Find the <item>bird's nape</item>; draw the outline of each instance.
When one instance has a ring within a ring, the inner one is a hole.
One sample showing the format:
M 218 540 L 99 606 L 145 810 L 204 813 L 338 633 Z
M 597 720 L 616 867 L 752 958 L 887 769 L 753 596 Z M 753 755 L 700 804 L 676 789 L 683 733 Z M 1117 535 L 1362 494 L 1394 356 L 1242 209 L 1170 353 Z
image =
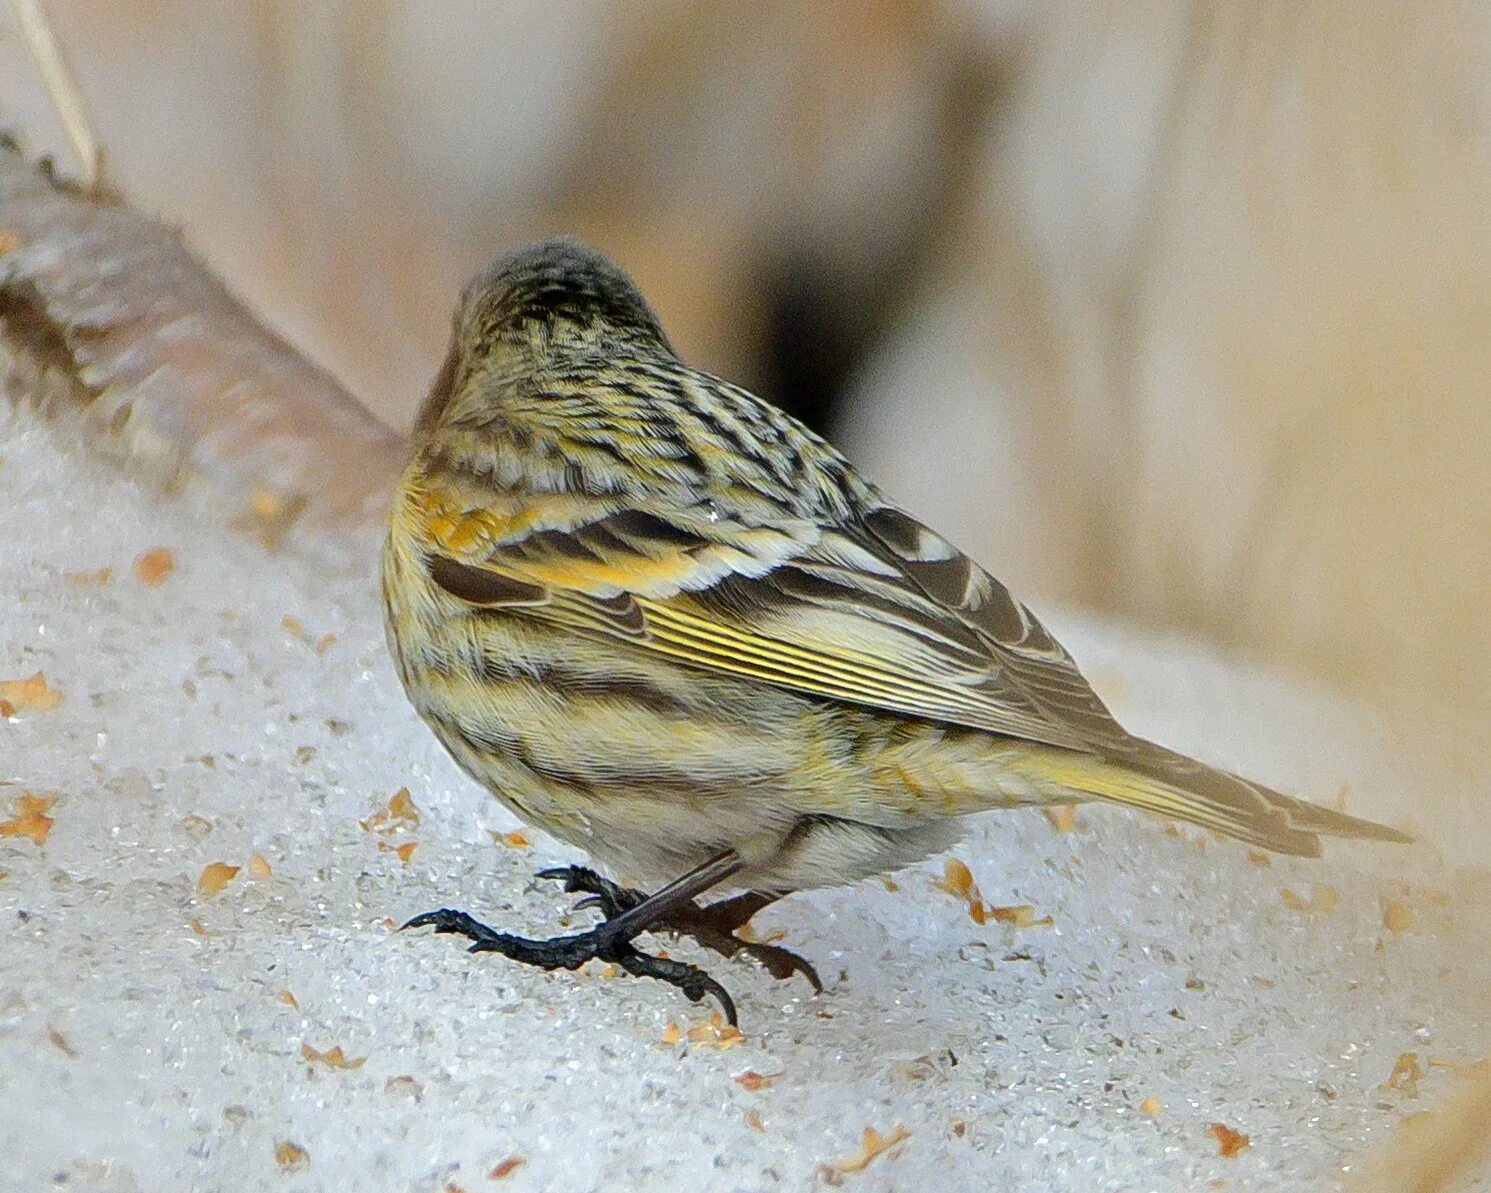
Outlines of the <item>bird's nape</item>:
M 628 274 L 611 259 L 572 236 L 558 236 L 522 247 L 498 259 L 474 280 L 466 291 L 457 331 L 476 341 L 524 339 L 544 329 L 586 336 L 613 335 L 641 337 L 671 355 L 672 349 L 656 313 Z

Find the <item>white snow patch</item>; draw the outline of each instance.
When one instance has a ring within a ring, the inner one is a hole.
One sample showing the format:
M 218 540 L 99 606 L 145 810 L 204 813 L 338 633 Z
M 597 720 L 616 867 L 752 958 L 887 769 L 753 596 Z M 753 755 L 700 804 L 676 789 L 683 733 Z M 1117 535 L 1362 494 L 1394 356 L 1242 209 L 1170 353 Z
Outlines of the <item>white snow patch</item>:
M 982 816 L 960 849 L 991 904 L 1032 904 L 1052 927 L 981 926 L 934 884 L 940 861 L 881 883 L 793 897 L 760 918 L 818 964 L 830 988 L 820 999 L 742 963 L 703 961 L 737 996 L 747 1041 L 729 1050 L 660 1042 L 669 1022 L 689 1029 L 707 1014 L 651 981 L 536 972 L 387 924 L 439 905 L 458 905 L 497 925 L 542 934 L 559 929 L 567 902 L 531 872 L 575 856 L 535 832 L 530 850 L 496 845 L 484 830 L 517 827 L 493 800 L 458 773 L 410 711 L 386 658 L 372 565 L 350 577 L 314 567 L 314 552 L 277 557 L 176 502 L 157 502 L 23 419 L 0 414 L 0 679 L 44 671 L 64 703 L 0 723 L 0 821 L 23 792 L 57 795 L 46 843 L 0 836 L 0 1183 L 15 1189 L 632 1189 L 745 1190 L 814 1188 L 820 1164 L 857 1153 L 863 1127 L 910 1132 L 900 1149 L 843 1180 L 861 1190 L 1066 1191 L 1322 1188 L 1453 1078 L 1430 1068 L 1419 1099 L 1383 1086 L 1401 1052 L 1471 1062 L 1487 1052 L 1491 895 L 1483 876 L 1441 867 L 1433 849 L 1334 845 L 1324 861 L 1251 864 L 1244 850 L 1121 813 L 1084 809 L 1068 835 L 1035 814 Z M 1204 649 L 1067 618 L 1062 633 L 1133 727 L 1318 800 L 1351 781 L 1354 811 L 1400 812 L 1427 778 L 1360 708 L 1222 663 Z M 387 840 L 358 825 L 407 785 L 422 821 Z M 178 567 L 159 588 L 140 584 L 130 562 L 154 545 L 174 549 Z M 213 861 L 244 867 L 217 897 L 198 894 L 196 877 Z M 1252 1147 L 1225 1160 L 1206 1130 L 1216 1120 L 1251 1136 Z M 1292 911 L 1281 891 L 1339 893 L 1330 913 Z M 345 1071 L 301 1059 L 302 1044 L 367 1060 Z M 1409 932 L 1383 929 L 1383 897 L 1413 909 Z M 304 1167 L 281 1170 L 274 1149 L 287 1140 L 306 1150 Z M 85 588 L 65 576 L 107 566 L 112 582 Z M 510 1155 L 527 1160 L 498 1186 L 486 1174 Z M 756 1093 L 734 1080 L 749 1069 L 777 1079 Z M 419 843 L 407 865 L 379 844 Z M 249 876 L 255 851 L 274 872 Z

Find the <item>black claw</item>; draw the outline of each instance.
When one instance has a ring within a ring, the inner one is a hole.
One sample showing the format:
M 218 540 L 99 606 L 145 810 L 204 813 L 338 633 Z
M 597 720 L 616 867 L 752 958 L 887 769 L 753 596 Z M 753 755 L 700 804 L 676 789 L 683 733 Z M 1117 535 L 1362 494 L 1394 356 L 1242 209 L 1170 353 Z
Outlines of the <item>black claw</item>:
M 398 929 L 402 931 L 420 927 L 433 926 L 437 933 L 460 933 L 474 936 L 479 933 L 492 931 L 468 914 L 458 910 L 444 908 L 414 916 Z
M 639 952 L 629 940 L 619 939 L 603 925 L 576 935 L 537 940 L 498 932 L 461 910 L 441 909 L 412 917 L 400 929 L 432 926 L 437 933 L 461 934 L 472 941 L 467 950 L 471 953 L 496 952 L 517 961 L 542 968 L 576 970 L 592 959 L 616 963 L 632 975 L 652 978 L 677 987 L 695 1004 L 709 994 L 718 1000 L 730 1025 L 737 1026 L 735 1004 L 723 987 L 698 967 L 686 963 Z
M 726 1020 L 731 1027 L 738 1027 L 737 1011 L 732 998 L 722 986 L 701 969 L 688 963 L 641 953 L 629 948 L 626 954 L 615 956 L 614 961 L 635 976 L 651 977 L 679 988 L 694 1003 L 698 1003 L 708 996 L 714 997 L 719 1004 Z
M 572 865 L 543 869 L 536 874 L 538 878 L 562 881 L 566 893 L 583 892 L 598 894 L 604 894 L 613 889 L 620 889 L 594 871 L 586 867 Z
M 646 897 L 643 893 L 622 886 L 605 878 L 590 868 L 571 865 L 543 870 L 537 873 L 537 878 L 563 881 L 566 893 L 584 892 L 588 897 L 575 904 L 575 910 L 598 909 L 606 919 L 615 918 L 643 902 Z
M 741 950 L 753 957 L 777 980 L 786 980 L 794 974 L 800 975 L 811 984 L 816 995 L 824 993 L 824 986 L 814 966 L 804 958 L 792 951 L 768 944 L 745 943 Z

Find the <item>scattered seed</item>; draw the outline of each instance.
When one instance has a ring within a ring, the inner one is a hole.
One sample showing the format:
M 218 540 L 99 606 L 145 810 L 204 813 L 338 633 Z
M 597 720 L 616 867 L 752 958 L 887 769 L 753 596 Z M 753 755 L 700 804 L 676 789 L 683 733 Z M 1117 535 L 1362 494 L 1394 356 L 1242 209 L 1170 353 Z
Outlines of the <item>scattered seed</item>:
M 896 1148 L 910 1138 L 910 1133 L 902 1126 L 898 1126 L 887 1136 L 882 1136 L 873 1127 L 865 1127 L 862 1133 L 862 1145 L 859 1154 L 820 1166 L 819 1174 L 826 1184 L 837 1185 L 841 1183 L 844 1176 L 864 1171 L 879 1156 Z M 892 1155 L 892 1159 L 897 1158 L 898 1153 Z
M 44 673 L 39 670 L 29 677 L 19 680 L 0 680 L 0 697 L 11 710 L 4 715 L 13 715 L 17 711 L 51 711 L 60 705 L 64 696 L 60 690 L 50 687 Z
M 227 886 L 240 871 L 240 867 L 221 862 L 208 864 L 201 872 L 196 883 L 199 893 L 209 896 L 216 896 Z
M 297 1169 L 303 1167 L 309 1163 L 309 1154 L 302 1146 L 290 1141 L 281 1141 L 276 1145 L 274 1152 L 275 1160 L 280 1167 L 287 1170 Z
M 17 797 L 14 817 L 0 822 L 0 837 L 27 837 L 39 846 L 44 844 L 54 825 L 55 820 L 46 813 L 56 801 L 55 797 L 45 797 L 27 793 Z
M 1216 1139 L 1220 1156 L 1224 1158 L 1234 1158 L 1244 1149 L 1251 1145 L 1250 1137 L 1246 1134 L 1235 1130 L 1220 1122 L 1212 1122 L 1208 1128 L 1208 1134 Z
M 159 547 L 148 550 L 134 560 L 134 571 L 140 582 L 148 587 L 157 587 L 164 583 L 175 567 L 175 554 L 170 548 Z

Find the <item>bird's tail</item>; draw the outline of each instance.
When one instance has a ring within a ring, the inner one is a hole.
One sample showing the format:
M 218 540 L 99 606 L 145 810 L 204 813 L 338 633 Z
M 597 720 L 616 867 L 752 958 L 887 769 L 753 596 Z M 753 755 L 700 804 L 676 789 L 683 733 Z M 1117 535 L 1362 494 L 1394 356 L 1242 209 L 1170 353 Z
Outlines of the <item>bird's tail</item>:
M 1216 769 L 1155 744 L 1135 738 L 1133 752 L 1118 759 L 1100 759 L 1089 755 L 1053 751 L 1030 758 L 1043 780 L 1099 799 L 1172 817 L 1275 852 L 1305 856 L 1321 855 L 1320 835 L 1410 844 L 1413 838 L 1395 829 L 1285 796 L 1266 787 Z

